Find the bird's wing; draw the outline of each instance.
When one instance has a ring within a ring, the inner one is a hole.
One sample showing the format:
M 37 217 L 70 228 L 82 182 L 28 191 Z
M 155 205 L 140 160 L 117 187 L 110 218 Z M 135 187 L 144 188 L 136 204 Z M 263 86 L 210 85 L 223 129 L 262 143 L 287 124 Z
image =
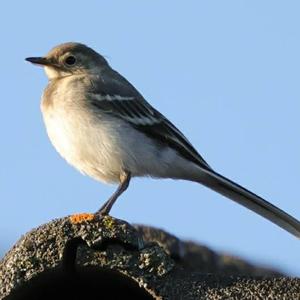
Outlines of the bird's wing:
M 136 129 L 162 144 L 170 147 L 177 151 L 179 154 L 203 168 L 212 170 L 210 167 L 182 133 L 165 117 L 148 103 L 141 95 L 128 81 L 115 71 L 111 70 L 114 76 L 107 77 L 107 79 L 102 77 L 92 81 L 92 85 L 89 94 L 89 101 L 96 109 L 119 118 L 127 122 Z

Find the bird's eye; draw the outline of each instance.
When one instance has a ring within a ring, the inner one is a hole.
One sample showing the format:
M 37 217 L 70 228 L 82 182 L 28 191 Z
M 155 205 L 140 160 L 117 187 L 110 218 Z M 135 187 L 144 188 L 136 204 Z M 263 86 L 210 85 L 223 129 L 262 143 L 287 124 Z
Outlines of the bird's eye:
M 71 66 L 75 65 L 76 61 L 76 60 L 75 56 L 69 55 L 71 56 L 66 57 L 65 62 L 66 65 Z

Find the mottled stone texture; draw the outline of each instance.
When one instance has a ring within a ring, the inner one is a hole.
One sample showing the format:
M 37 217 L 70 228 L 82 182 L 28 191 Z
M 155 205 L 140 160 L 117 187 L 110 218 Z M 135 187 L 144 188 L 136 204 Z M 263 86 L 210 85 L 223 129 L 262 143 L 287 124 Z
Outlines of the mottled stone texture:
M 0 263 L 0 299 L 147 299 L 300 299 L 300 279 L 284 277 L 276 271 L 257 267 L 234 257 L 218 254 L 207 248 L 191 242 L 182 242 L 177 238 L 161 230 L 144 226 L 137 225 L 133 226 L 124 221 L 109 217 L 99 218 L 87 214 L 77 217 L 68 217 L 55 220 L 28 233 L 18 241 L 16 245 L 9 251 Z

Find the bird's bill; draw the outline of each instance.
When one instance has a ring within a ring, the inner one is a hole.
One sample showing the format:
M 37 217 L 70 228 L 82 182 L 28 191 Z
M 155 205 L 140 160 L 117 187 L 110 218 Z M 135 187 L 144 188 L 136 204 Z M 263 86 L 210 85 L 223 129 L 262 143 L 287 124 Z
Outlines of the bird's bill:
M 49 65 L 51 64 L 47 58 L 43 57 L 27 57 L 29 58 L 25 58 L 25 60 L 30 62 L 34 64 L 44 66 Z

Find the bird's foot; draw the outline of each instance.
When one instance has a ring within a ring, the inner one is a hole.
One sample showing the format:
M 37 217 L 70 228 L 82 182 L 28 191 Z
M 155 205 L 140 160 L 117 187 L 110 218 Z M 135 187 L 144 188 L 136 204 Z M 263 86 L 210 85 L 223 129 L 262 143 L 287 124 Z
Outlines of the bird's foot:
M 98 217 L 103 218 L 105 216 L 109 215 L 109 214 L 111 207 L 112 206 L 110 201 L 108 201 L 95 213 Z
M 131 177 L 131 173 L 127 171 L 123 173 L 122 173 L 120 177 L 120 183 L 117 189 L 113 194 L 104 204 L 96 213 L 96 214 L 102 218 L 105 216 L 108 216 L 111 209 L 118 198 L 128 187 Z

